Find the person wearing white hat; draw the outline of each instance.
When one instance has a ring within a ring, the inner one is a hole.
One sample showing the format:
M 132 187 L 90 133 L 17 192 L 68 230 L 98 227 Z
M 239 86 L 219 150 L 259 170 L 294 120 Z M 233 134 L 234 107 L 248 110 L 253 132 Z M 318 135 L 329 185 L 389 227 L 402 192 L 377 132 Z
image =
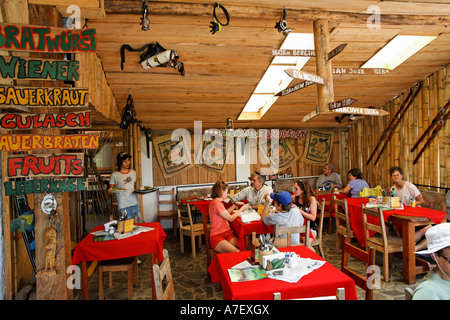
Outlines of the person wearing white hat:
M 450 223 L 442 223 L 432 227 L 424 234 L 427 240 L 427 250 L 415 252 L 416 254 L 425 255 L 430 255 L 437 265 L 434 271 L 430 271 L 426 276 L 421 284 L 416 288 L 413 296 L 413 300 L 450 300 Z

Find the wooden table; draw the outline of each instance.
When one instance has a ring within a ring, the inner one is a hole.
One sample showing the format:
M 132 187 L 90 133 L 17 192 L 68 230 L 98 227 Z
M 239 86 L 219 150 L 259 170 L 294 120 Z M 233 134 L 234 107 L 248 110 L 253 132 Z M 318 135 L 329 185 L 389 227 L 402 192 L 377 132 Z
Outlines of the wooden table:
M 151 265 L 157 263 L 157 260 L 163 261 L 163 246 L 166 235 L 160 223 L 156 222 L 152 223 L 145 223 L 137 224 L 155 229 L 153 230 L 141 233 L 124 239 L 99 242 L 94 242 L 94 237 L 90 232 L 76 247 L 72 259 L 72 265 L 82 264 L 82 276 L 83 296 L 84 300 L 89 300 L 88 289 L 88 278 L 87 261 L 93 261 L 110 260 L 142 255 L 147 254 L 151 254 Z M 103 225 L 95 227 L 92 231 L 98 231 L 104 229 Z M 152 281 L 153 297 L 156 298 L 155 287 Z
M 213 260 L 208 270 L 211 277 L 212 282 L 220 282 L 223 290 L 224 299 L 229 300 L 273 300 L 273 293 L 280 292 L 282 299 L 294 299 L 336 295 L 336 288 L 345 288 L 345 296 L 346 300 L 357 300 L 357 294 L 354 280 L 343 273 L 328 262 L 319 268 L 304 276 L 296 283 L 292 283 L 268 278 L 258 280 L 238 282 L 231 282 L 230 278 L 228 274 L 228 269 L 245 260 L 250 256 L 250 251 L 243 251 L 235 253 L 225 253 L 216 255 Z M 280 251 L 296 252 L 300 257 L 323 261 L 324 259 L 304 246 L 294 246 L 292 247 L 280 248 Z
M 400 226 L 399 231 L 402 235 L 403 241 L 403 279 L 406 284 L 413 284 L 416 280 L 416 258 L 414 253 L 415 249 L 415 231 L 416 227 L 425 226 L 431 223 L 438 224 L 444 220 L 446 213 L 442 211 L 419 207 L 412 208 L 405 205 L 403 210 L 388 210 L 383 212 L 385 221 L 389 220 L 394 223 Z M 347 201 L 351 226 L 361 247 L 365 247 L 365 239 L 361 208 L 362 203 L 366 204 L 369 198 L 349 198 Z

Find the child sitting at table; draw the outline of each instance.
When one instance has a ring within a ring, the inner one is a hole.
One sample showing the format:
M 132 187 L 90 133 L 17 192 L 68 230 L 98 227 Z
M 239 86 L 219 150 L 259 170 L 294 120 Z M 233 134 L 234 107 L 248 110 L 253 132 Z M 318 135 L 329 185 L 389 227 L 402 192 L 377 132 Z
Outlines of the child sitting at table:
M 220 180 L 214 184 L 211 191 L 211 196 L 213 199 L 210 204 L 209 209 L 209 217 L 211 226 L 210 233 L 210 245 L 217 253 L 234 252 L 239 252 L 238 245 L 238 240 L 231 228 L 229 223 L 240 217 L 242 212 L 248 209 L 249 205 L 245 204 L 238 210 L 235 213 L 231 214 L 232 210 L 235 209 L 235 204 L 226 209 L 222 201 L 226 200 L 228 195 L 228 184 Z
M 302 215 L 297 207 L 291 206 L 292 201 L 292 197 L 289 192 L 283 191 L 279 191 L 281 192 L 267 194 L 265 195 L 266 203 L 264 210 L 261 216 L 264 224 L 268 226 L 277 224 L 281 227 L 294 226 L 300 226 L 304 224 L 304 219 Z M 291 245 L 300 244 L 300 234 L 291 234 Z M 276 211 L 276 213 L 269 215 L 268 210 L 271 198 L 272 200 L 273 198 Z

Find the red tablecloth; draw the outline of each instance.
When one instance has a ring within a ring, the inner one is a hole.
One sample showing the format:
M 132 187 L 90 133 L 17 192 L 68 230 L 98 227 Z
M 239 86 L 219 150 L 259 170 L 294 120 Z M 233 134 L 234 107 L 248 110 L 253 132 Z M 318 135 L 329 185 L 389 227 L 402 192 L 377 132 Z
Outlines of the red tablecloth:
M 360 245 L 360 246 L 365 247 L 365 239 L 364 230 L 361 207 L 361 203 L 366 204 L 369 200 L 369 198 L 348 198 L 347 201 L 350 220 L 351 226 Z M 397 215 L 417 217 L 425 217 L 431 220 L 432 223 L 438 224 L 442 222 L 445 217 L 446 213 L 442 211 L 421 207 L 412 208 L 409 206 L 404 205 L 404 210 L 387 210 L 383 211 L 384 221 L 387 221 L 391 215 Z
M 336 295 L 336 288 L 345 288 L 345 294 L 346 300 L 357 300 L 356 288 L 353 280 L 328 262 L 318 269 L 301 278 L 297 283 L 290 283 L 283 281 L 266 278 L 260 280 L 237 282 L 231 282 L 227 270 L 237 264 L 243 261 L 250 256 L 250 251 L 243 251 L 245 252 L 219 254 L 215 256 L 208 270 L 211 277 L 212 282 L 220 282 L 223 290 L 224 299 L 229 300 L 273 300 L 273 293 L 280 292 L 282 299 L 293 299 Z M 315 260 L 325 260 L 304 246 L 295 246 L 293 247 L 280 248 L 280 251 L 284 251 L 295 252 L 304 258 L 308 257 Z
M 273 226 L 266 226 L 262 220 L 252 222 L 248 223 L 243 223 L 241 218 L 237 218 L 231 223 L 231 227 L 238 238 L 238 246 L 241 251 L 246 250 L 245 241 L 245 236 L 251 236 L 254 231 L 257 234 L 266 234 L 268 233 L 273 234 Z
M 143 223 L 138 225 L 154 228 L 154 230 L 145 232 L 120 240 L 113 240 L 98 242 L 94 242 L 92 234 L 88 234 L 76 247 L 72 258 L 72 262 L 74 265 L 78 264 L 82 261 L 97 261 L 123 258 L 141 255 L 151 253 L 156 253 L 156 256 L 159 261 L 163 261 L 163 246 L 166 235 L 160 223 L 155 222 L 153 223 Z M 98 231 L 103 229 L 103 226 L 97 226 L 91 231 Z

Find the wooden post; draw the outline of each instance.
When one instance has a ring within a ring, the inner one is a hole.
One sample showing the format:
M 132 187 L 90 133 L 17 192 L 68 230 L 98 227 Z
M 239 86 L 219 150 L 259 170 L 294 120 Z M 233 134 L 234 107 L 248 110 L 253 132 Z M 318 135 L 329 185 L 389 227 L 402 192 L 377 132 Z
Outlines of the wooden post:
M 318 102 L 320 114 L 329 112 L 329 103 L 334 101 L 333 78 L 331 60 L 328 60 L 328 53 L 330 52 L 329 39 L 329 35 L 328 20 L 315 20 L 313 23 L 314 43 L 316 55 L 316 74 L 323 78 L 323 84 L 317 83 Z

